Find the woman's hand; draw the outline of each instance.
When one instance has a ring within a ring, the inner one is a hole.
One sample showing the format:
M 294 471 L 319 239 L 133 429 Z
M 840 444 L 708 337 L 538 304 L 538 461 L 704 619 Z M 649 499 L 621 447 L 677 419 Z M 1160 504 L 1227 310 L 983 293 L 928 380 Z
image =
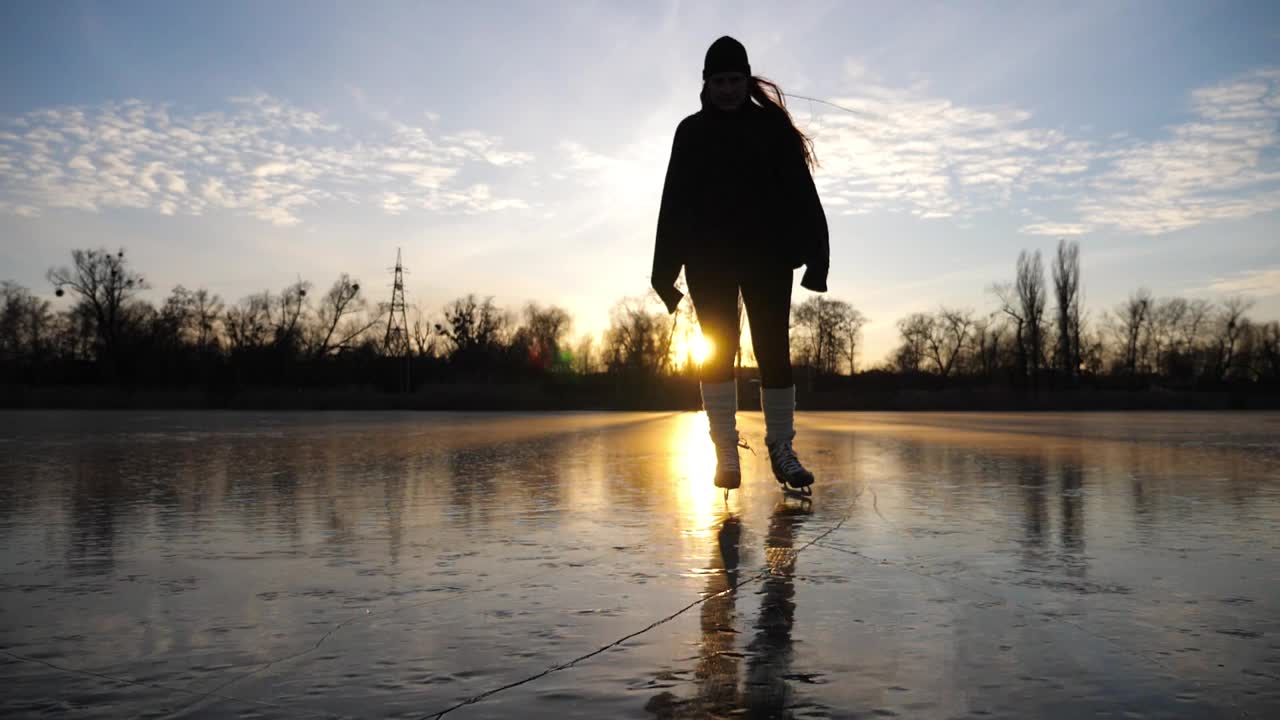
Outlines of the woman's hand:
M 801 286 L 814 292 L 822 293 L 827 292 L 827 269 L 810 266 L 806 266 L 806 270 L 801 279 Z
M 685 296 L 673 286 L 657 287 L 655 290 L 668 309 L 668 313 L 675 313 L 681 300 Z

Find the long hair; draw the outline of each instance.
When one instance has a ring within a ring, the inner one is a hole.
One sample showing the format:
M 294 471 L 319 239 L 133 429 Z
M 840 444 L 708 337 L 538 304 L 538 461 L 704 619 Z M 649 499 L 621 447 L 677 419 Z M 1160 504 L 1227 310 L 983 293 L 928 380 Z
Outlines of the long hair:
M 811 138 L 798 128 L 786 107 L 784 94 L 777 84 L 767 79 L 753 75 L 748 78 L 748 103 L 754 102 L 756 106 L 786 128 L 786 132 L 793 133 L 804 153 L 805 161 L 811 172 L 819 165 L 814 149 L 814 144 Z M 708 87 L 704 82 L 700 95 L 702 105 L 705 109 L 711 106 Z
M 786 107 L 785 96 L 783 92 L 777 84 L 767 79 L 752 75 L 749 80 L 749 97 L 761 107 L 771 114 L 775 114 L 795 135 L 803 150 L 806 163 L 811 172 L 818 167 L 818 161 L 814 149 L 814 144 L 811 138 L 798 128 Z

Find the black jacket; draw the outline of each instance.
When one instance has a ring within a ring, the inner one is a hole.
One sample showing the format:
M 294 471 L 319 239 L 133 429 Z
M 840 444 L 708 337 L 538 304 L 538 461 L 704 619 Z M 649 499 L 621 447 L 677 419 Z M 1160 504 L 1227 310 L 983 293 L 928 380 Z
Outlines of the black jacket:
M 829 260 L 829 238 L 826 218 L 799 140 L 785 117 L 748 102 L 736 112 L 724 112 L 710 106 L 684 119 L 676 130 L 659 212 L 651 283 L 672 309 L 673 286 L 683 265 L 712 266 L 748 271 L 767 267 L 807 268 L 801 285 L 815 291 L 825 291 Z

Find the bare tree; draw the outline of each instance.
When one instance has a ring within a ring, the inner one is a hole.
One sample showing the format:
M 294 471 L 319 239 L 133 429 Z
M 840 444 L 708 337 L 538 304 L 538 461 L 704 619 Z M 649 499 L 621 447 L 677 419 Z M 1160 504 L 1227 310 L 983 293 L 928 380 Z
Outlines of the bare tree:
M 413 319 L 411 326 L 411 345 L 413 352 L 420 356 L 437 357 L 441 354 L 439 344 L 441 336 L 434 332 L 434 326 L 430 321 L 426 320 L 420 308 L 412 305 Z M 379 303 L 379 312 L 390 312 L 390 303 Z
M 1146 327 L 1147 340 L 1143 344 L 1149 357 L 1140 358 L 1139 365 L 1144 369 L 1150 372 L 1167 376 L 1173 376 L 1183 355 L 1183 350 L 1180 346 L 1181 333 L 1180 329 L 1188 309 L 1187 299 L 1175 297 L 1156 301 L 1152 307 L 1149 321 Z
M 1121 369 L 1130 376 L 1136 374 L 1143 349 L 1144 330 L 1149 320 L 1153 301 L 1149 290 L 1141 288 L 1125 302 L 1116 308 L 1114 332 L 1121 345 Z
M 88 303 L 78 302 L 66 311 L 56 316 L 56 342 L 60 355 L 68 359 L 84 361 L 91 361 L 99 354 L 95 315 Z
M 846 340 L 845 355 L 849 365 L 849 372 L 851 376 L 855 374 L 857 353 L 861 346 L 862 330 L 869 321 L 867 317 L 860 311 L 854 308 L 850 308 L 850 313 L 845 317 L 844 330 Z
M 1103 331 L 1100 327 L 1089 330 L 1083 330 L 1079 345 L 1081 357 L 1081 366 L 1084 373 L 1095 376 L 1101 375 L 1105 369 L 1108 350 Z
M 271 310 L 273 316 L 273 343 L 275 347 L 286 352 L 293 352 L 300 348 L 303 342 L 302 333 L 303 317 L 309 306 L 308 296 L 311 284 L 300 280 L 284 289 L 275 299 L 274 306 Z
M 1233 297 L 1225 300 L 1216 320 L 1214 344 L 1215 354 L 1214 371 L 1215 379 L 1221 381 L 1227 379 L 1238 361 L 1238 346 L 1242 338 L 1248 334 L 1250 327 L 1250 320 L 1244 315 L 1253 305 L 1253 301 L 1240 297 Z
M 960 357 L 970 345 L 973 325 L 972 311 L 941 307 L 932 328 L 929 342 L 930 354 L 935 363 L 938 374 L 945 379 L 950 376 Z
M 565 337 L 571 329 L 572 321 L 568 312 L 556 306 L 541 307 L 536 302 L 529 302 L 524 309 L 524 324 L 517 332 L 519 344 L 526 346 L 531 360 L 537 367 L 548 368 L 561 364 L 561 349 L 565 342 Z
M 1255 373 L 1260 380 L 1275 382 L 1280 380 L 1280 322 L 1273 321 L 1260 325 L 1257 329 L 1258 340 Z
M 1006 323 L 998 321 L 994 313 L 986 317 L 977 319 L 973 322 L 972 343 L 974 348 L 969 365 L 970 371 L 984 377 L 991 377 L 999 367 L 1001 347 L 1001 342 L 1007 333 Z
M 1012 285 L 1007 283 L 993 285 L 990 289 L 1000 303 L 999 311 L 1007 316 L 1012 324 L 1015 347 L 1016 376 L 1020 378 L 1030 377 L 1033 387 L 1037 387 L 1040 368 L 1044 359 L 1043 322 L 1045 295 L 1043 267 L 1039 250 L 1029 255 L 1025 250 L 1020 253 L 1017 261 L 1015 281 Z
M 848 302 L 814 295 L 792 309 L 793 350 L 802 364 L 812 366 L 818 373 L 833 374 L 838 372 L 843 360 L 848 358 L 850 337 L 856 342 L 857 330 L 852 329 L 856 321 L 859 329 L 865 320 Z
M 650 373 L 656 373 L 666 366 L 671 347 L 671 319 L 668 314 L 658 311 L 655 307 L 656 295 L 650 294 L 640 298 L 623 298 L 611 309 L 609 326 L 604 339 L 604 361 L 611 371 L 629 370 Z
M 898 321 L 897 325 L 902 343 L 893 355 L 893 364 L 900 372 L 909 373 L 919 372 L 928 355 L 928 344 L 936 320 L 928 313 L 913 313 Z
M 579 339 L 575 346 L 572 366 L 574 371 L 580 375 L 588 375 L 598 371 L 598 363 L 596 362 L 595 339 L 591 333 L 584 333 Z
M 1202 335 L 1213 312 L 1213 303 L 1203 299 L 1193 299 L 1187 303 L 1187 307 L 1180 324 L 1180 342 L 1188 351 L 1193 350 L 1202 342 Z
M 444 322 L 435 324 L 435 331 L 451 343 L 451 356 L 465 355 L 478 351 L 488 351 L 500 345 L 508 320 L 505 313 L 493 303 L 492 296 L 479 301 L 473 293 L 453 301 L 444 307 Z
M 190 345 L 189 337 L 193 314 L 192 293 L 183 286 L 179 285 L 174 287 L 157 315 L 153 324 L 153 336 L 163 345 L 174 347 Z
M 194 341 L 199 350 L 217 349 L 219 345 L 219 327 L 223 313 L 224 305 L 220 297 L 215 294 L 210 294 L 208 290 L 202 288 L 192 292 L 192 307 L 194 315 L 195 333 Z
M 53 333 L 53 319 L 49 301 L 34 296 L 28 289 L 7 281 L 0 285 L 0 360 L 38 360 L 44 356 Z
M 204 289 L 192 291 L 179 284 L 174 288 L 157 315 L 155 332 L 163 336 L 162 341 L 173 346 L 190 347 L 202 352 L 220 348 L 219 329 L 224 308 L 221 299 Z
M 317 324 L 315 336 L 311 345 L 312 358 L 320 358 L 334 351 L 349 347 L 351 343 L 380 323 L 381 315 L 364 315 L 368 304 L 360 294 L 360 285 L 343 272 L 322 299 L 317 314 Z
M 271 340 L 271 307 L 274 301 L 269 292 L 265 291 L 243 298 L 238 304 L 227 309 L 224 316 L 224 324 L 232 351 L 240 351 L 257 349 L 265 346 Z
M 1056 303 L 1056 340 L 1054 356 L 1054 365 L 1070 381 L 1077 375 L 1080 362 L 1079 338 L 1080 308 L 1080 275 L 1079 244 L 1074 241 L 1069 243 L 1064 239 L 1059 242 L 1052 267 L 1052 274 Z
M 1015 353 L 1015 366 L 1016 376 L 1020 379 L 1026 377 L 1028 364 L 1028 355 L 1025 329 L 1027 325 L 1027 321 L 1013 286 L 1007 283 L 992 285 L 991 290 L 996 296 L 1000 304 L 999 312 L 1004 314 L 1012 326 L 1011 331 Z
M 87 309 L 94 322 L 94 332 L 104 354 L 114 361 L 127 323 L 127 305 L 139 291 L 149 288 L 143 276 L 130 269 L 123 249 L 113 254 L 104 249 L 72 251 L 73 267 L 50 269 L 46 278 L 54 285 L 57 295 L 61 296 L 69 289 Z
M 1017 265 L 1016 289 L 1022 315 L 1026 319 L 1023 328 L 1026 335 L 1025 344 L 1025 355 L 1030 373 L 1033 388 L 1038 386 L 1039 370 L 1043 363 L 1043 317 L 1045 306 L 1045 293 L 1043 268 L 1039 250 L 1030 255 L 1024 251 L 1020 253 Z
M 973 341 L 974 322 L 971 311 L 941 307 L 936 315 L 927 313 L 914 313 L 899 321 L 898 326 L 901 343 L 894 356 L 894 364 L 903 372 L 915 372 L 921 370 L 924 363 L 928 363 L 930 370 L 945 380 L 962 364 L 962 357 Z

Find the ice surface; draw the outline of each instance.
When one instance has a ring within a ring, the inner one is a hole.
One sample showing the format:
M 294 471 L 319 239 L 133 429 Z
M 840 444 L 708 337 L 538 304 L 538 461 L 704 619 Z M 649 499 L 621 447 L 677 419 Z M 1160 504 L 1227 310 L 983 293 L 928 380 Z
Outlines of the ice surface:
M 797 451 L 819 478 L 811 505 L 783 499 L 769 473 L 759 413 L 740 414 L 742 433 L 758 454 L 743 451 L 744 485 L 726 501 L 711 484 L 714 457 L 701 414 L 0 413 L 0 715 L 7 717 L 437 717 L 464 718 L 745 717 L 1280 718 L 1280 414 L 916 414 L 800 413 Z

